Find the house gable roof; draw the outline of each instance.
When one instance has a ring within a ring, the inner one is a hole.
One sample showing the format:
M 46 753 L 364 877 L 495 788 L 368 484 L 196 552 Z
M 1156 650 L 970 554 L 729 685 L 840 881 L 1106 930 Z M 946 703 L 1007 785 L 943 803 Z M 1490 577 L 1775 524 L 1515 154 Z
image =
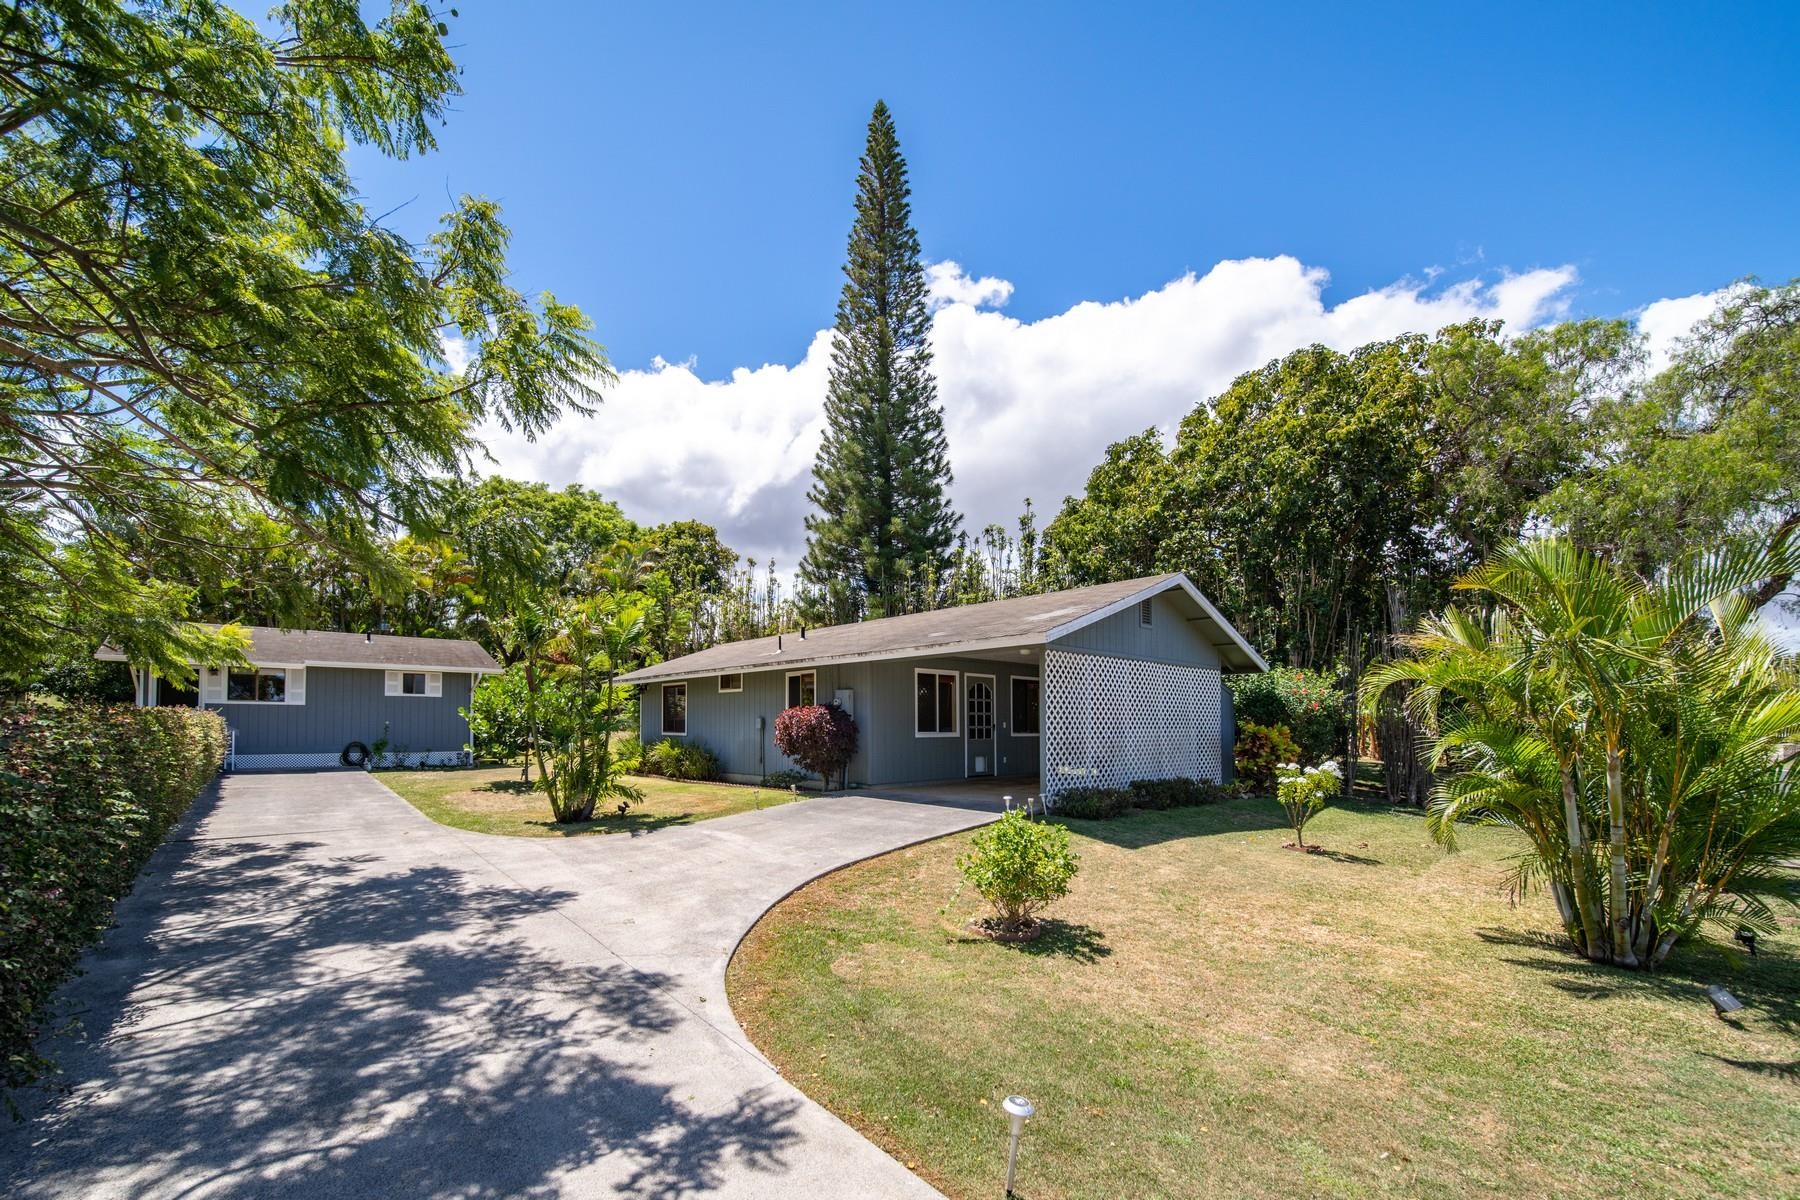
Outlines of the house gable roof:
M 253 664 L 271 666 L 394 669 L 406 668 L 455 672 L 498 673 L 500 664 L 476 642 L 463 639 L 448 639 L 316 630 L 285 630 L 267 627 L 244 626 L 251 642 L 246 656 Z M 124 661 L 126 656 L 110 646 L 103 646 L 95 657 L 108 661 Z M 222 626 L 208 625 L 214 631 Z
M 643 683 L 772 669 L 796 669 L 837 663 L 907 657 L 932 653 L 958 653 L 1047 643 L 1153 596 L 1178 590 L 1195 609 L 1196 626 L 1218 650 L 1227 671 L 1265 671 L 1266 663 L 1182 573 L 1174 573 L 823 628 L 727 643 L 621 675 L 621 682 Z

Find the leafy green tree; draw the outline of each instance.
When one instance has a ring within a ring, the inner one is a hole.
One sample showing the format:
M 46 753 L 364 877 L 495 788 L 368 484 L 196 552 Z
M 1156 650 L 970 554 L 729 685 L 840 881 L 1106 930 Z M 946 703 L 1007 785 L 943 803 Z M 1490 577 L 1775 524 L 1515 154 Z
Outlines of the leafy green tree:
M 696 520 L 680 520 L 653 527 L 645 532 L 644 540 L 658 567 L 666 575 L 677 592 L 690 595 L 717 594 L 728 587 L 739 557 L 737 553 L 721 541 L 715 527 Z
M 1045 569 L 1060 585 L 1089 583 L 1172 570 L 1187 571 L 1275 661 L 1322 670 L 1379 653 L 1388 637 L 1409 628 L 1412 614 L 1443 603 L 1453 580 L 1520 533 L 1538 500 L 1584 463 L 1590 447 L 1583 414 L 1597 395 L 1612 395 L 1632 357 L 1631 331 L 1619 322 L 1577 322 L 1503 341 L 1498 322 L 1474 322 L 1364 346 L 1351 354 L 1310 346 L 1238 378 L 1224 393 L 1190 412 L 1168 451 L 1154 429 L 1116 444 L 1046 531 Z
M 907 170 L 888 108 L 878 101 L 870 121 L 834 334 L 824 436 L 814 467 L 809 499 L 818 511 L 807 518 L 808 546 L 799 571 L 823 620 L 841 622 L 923 608 L 922 584 L 945 571 L 959 520 L 946 497 L 951 478 L 942 414 L 932 373 L 925 278 L 911 221 Z
M 1229 676 L 1224 680 L 1232 695 L 1234 715 L 1238 721 L 1263 726 L 1285 726 L 1300 749 L 1300 762 L 1313 765 L 1328 759 L 1344 745 L 1350 716 L 1343 702 L 1343 693 L 1332 673 L 1277 667 L 1267 672 Z
M 360 205 L 343 153 L 352 141 L 397 158 L 427 151 L 458 85 L 442 22 L 424 3 L 399 0 L 374 21 L 341 0 L 290 0 L 262 24 L 215 0 L 163 5 L 98 0 L 80 4 L 25 2 L 6 9 L 0 67 L 0 363 L 0 674 L 16 682 L 53 640 L 107 638 L 169 676 L 183 677 L 188 656 L 227 657 L 233 648 L 188 626 L 196 589 L 173 579 L 233 575 L 245 528 L 268 550 L 303 543 L 327 545 L 356 570 L 387 571 L 384 530 L 429 526 L 443 504 L 441 480 L 467 467 L 483 419 L 536 435 L 564 411 L 588 411 L 609 368 L 581 313 L 546 294 L 531 302 L 506 282 L 507 231 L 493 202 L 464 197 L 420 247 L 385 226 Z M 469 365 L 453 372 L 444 358 L 443 338 L 466 342 Z M 160 575 L 140 565 L 173 560 L 185 569 Z
M 1545 500 L 1544 512 L 1574 539 L 1643 573 L 1678 556 L 1688 546 L 1737 539 L 1764 542 L 1776 531 L 1800 528 L 1800 355 L 1800 280 L 1776 289 L 1747 283 L 1729 291 L 1719 308 L 1681 344 L 1670 366 L 1652 379 L 1607 396 L 1592 407 L 1594 468 L 1569 478 Z M 1767 580 L 1761 602 L 1772 600 L 1791 581 L 1784 577 Z
M 1572 944 L 1591 960 L 1652 968 L 1705 922 L 1767 930 L 1782 864 L 1800 853 L 1800 800 L 1775 752 L 1800 729 L 1800 687 L 1792 658 L 1778 653 L 1759 624 L 1753 598 L 1768 579 L 1793 572 L 1798 554 L 1784 537 L 1767 546 L 1692 552 L 1647 581 L 1562 539 L 1531 542 L 1504 551 L 1459 584 L 1484 598 L 1483 612 L 1449 606 L 1406 639 L 1414 657 L 1378 666 L 1363 680 L 1363 701 L 1372 707 L 1389 688 L 1406 685 L 1415 715 L 1434 736 L 1434 763 L 1442 777 L 1431 803 L 1430 827 L 1438 840 L 1453 846 L 1458 822 L 1506 825 L 1522 833 L 1532 847 L 1515 880 L 1518 887 L 1547 883 Z

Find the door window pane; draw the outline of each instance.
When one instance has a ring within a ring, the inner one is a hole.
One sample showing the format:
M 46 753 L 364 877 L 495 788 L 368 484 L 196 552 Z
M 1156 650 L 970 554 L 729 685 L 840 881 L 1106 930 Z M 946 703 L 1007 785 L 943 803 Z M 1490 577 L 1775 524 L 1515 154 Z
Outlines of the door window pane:
M 993 692 L 991 684 L 985 680 L 975 680 L 970 683 L 968 690 L 968 735 L 971 740 L 984 741 L 992 739 L 995 731 Z

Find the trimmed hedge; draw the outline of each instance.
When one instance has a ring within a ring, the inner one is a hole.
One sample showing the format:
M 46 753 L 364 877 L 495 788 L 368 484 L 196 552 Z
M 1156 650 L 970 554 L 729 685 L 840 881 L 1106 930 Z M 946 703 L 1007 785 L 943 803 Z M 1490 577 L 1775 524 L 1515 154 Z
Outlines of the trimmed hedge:
M 1160 779 L 1137 780 L 1122 788 L 1078 787 L 1065 791 L 1055 800 L 1054 815 L 1083 820 L 1109 819 L 1124 815 L 1132 809 L 1157 811 L 1221 802 L 1234 794 L 1231 788 L 1212 781 L 1178 777 Z
M 115 901 L 127 891 L 152 851 L 220 768 L 226 745 L 225 724 L 218 714 L 194 709 L 106 706 L 34 697 L 0 700 L 0 1055 L 0 1082 L 9 1088 L 32 1082 L 50 1065 L 32 1050 L 45 1003 L 75 965 L 82 950 L 109 926 Z

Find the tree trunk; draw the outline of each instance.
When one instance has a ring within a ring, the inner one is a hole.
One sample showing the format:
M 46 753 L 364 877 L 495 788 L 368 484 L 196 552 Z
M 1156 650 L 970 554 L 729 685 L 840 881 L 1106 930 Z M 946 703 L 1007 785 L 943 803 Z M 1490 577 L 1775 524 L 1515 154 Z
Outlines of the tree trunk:
M 1622 775 L 1622 756 L 1615 736 L 1609 734 L 1606 769 L 1610 832 L 1611 876 L 1610 919 L 1614 962 L 1623 966 L 1637 966 L 1639 960 L 1633 949 L 1627 923 L 1629 904 L 1629 878 Z
M 1580 950 L 1591 959 L 1602 961 L 1607 957 L 1605 943 L 1601 935 L 1601 915 L 1593 893 L 1588 871 L 1589 860 L 1576 791 L 1572 764 L 1564 764 L 1561 769 L 1561 783 L 1570 853 L 1571 880 L 1580 921 L 1583 945 Z

